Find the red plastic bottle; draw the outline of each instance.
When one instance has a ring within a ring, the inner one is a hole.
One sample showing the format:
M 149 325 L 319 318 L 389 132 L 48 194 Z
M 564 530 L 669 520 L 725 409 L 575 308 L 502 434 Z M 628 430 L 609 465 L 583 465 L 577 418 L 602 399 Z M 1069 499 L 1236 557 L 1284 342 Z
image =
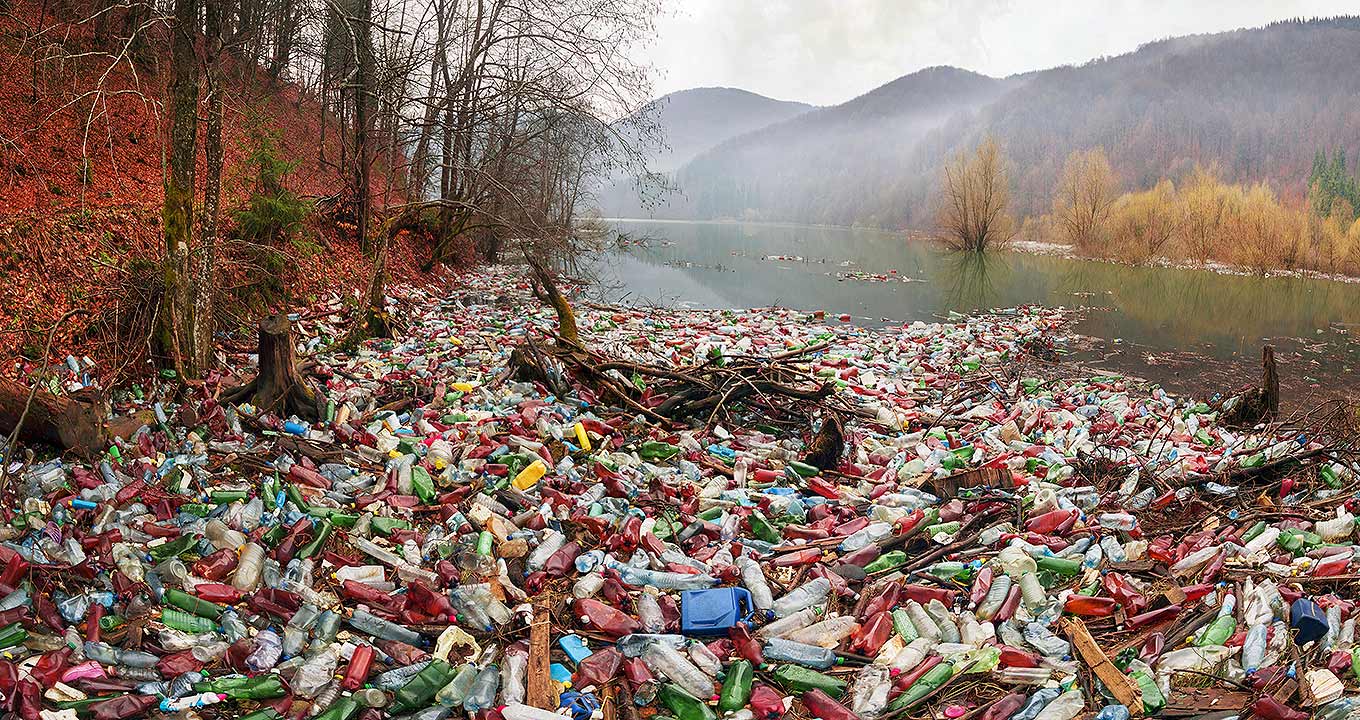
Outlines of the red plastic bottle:
M 803 695 L 802 700 L 804 705 L 810 713 L 821 720 L 859 720 L 858 716 L 837 702 L 823 691 L 819 689 L 813 689 Z
M 815 547 L 809 547 L 789 553 L 784 554 L 776 558 L 771 564 L 775 567 L 793 567 L 811 564 L 819 561 L 822 556 L 822 549 Z
M 1024 693 L 1011 693 L 992 704 L 978 720 L 1005 720 L 1015 714 L 1026 703 L 1027 697 Z
M 574 609 L 580 621 L 585 626 L 615 638 L 640 631 L 641 625 L 637 620 L 625 613 L 600 601 L 589 598 L 583 598 L 575 600 Z
M 1158 609 L 1150 611 L 1128 618 L 1125 625 L 1129 629 L 1136 629 L 1167 621 L 1176 617 L 1182 609 L 1180 605 L 1172 605 Z
M 355 647 L 341 683 L 342 688 L 352 692 L 362 687 L 368 678 L 375 654 L 372 645 L 362 644 Z
M 1308 720 L 1310 716 L 1306 712 L 1292 709 L 1280 703 L 1267 694 L 1258 699 L 1250 706 L 1251 712 L 1265 720 Z
M 233 549 L 225 548 L 204 557 L 193 563 L 191 567 L 192 574 L 213 581 L 219 581 L 227 577 L 236 566 L 238 562 L 237 552 Z
M 1064 606 L 1064 612 L 1083 617 L 1106 617 L 1114 614 L 1119 605 L 1115 598 L 1086 596 L 1073 594 L 1069 596 Z
M 200 583 L 194 587 L 193 593 L 201 599 L 222 604 L 234 605 L 244 596 L 244 592 L 230 585 L 218 583 Z
M 762 666 L 764 661 L 761 643 L 755 639 L 746 623 L 740 622 L 729 628 L 729 637 L 734 645 L 736 654 L 752 663 L 756 667 Z
M 894 631 L 893 621 L 890 613 L 885 611 L 874 615 L 853 634 L 850 647 L 851 651 L 868 656 L 876 655 L 880 649 L 892 635 Z
M 786 712 L 783 694 L 766 684 L 757 682 L 753 686 L 751 695 L 748 705 L 757 720 L 778 720 L 784 716 Z
M 621 652 L 616 647 L 606 647 L 583 659 L 578 665 L 572 679 L 573 687 L 583 688 L 588 686 L 603 687 L 617 675 L 623 660 Z

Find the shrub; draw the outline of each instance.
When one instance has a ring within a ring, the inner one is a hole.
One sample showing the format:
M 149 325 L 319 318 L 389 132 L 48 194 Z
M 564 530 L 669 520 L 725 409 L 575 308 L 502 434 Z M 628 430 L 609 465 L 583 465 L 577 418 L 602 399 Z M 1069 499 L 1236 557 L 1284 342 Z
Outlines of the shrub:
M 1150 190 L 1123 195 L 1116 203 L 1111 212 L 1109 242 L 1112 253 L 1121 258 L 1135 262 L 1145 262 L 1161 256 L 1178 230 L 1179 219 L 1175 202 L 1175 188 L 1169 180 L 1163 180 Z
M 1097 147 L 1084 152 L 1078 150 L 1069 155 L 1065 162 L 1054 201 L 1053 214 L 1059 235 L 1065 242 L 1087 252 L 1097 249 L 1106 239 L 1106 233 L 1117 191 L 1115 178 L 1103 148 Z
M 291 237 L 311 210 L 311 204 L 300 198 L 285 185 L 286 177 L 297 168 L 297 162 L 282 158 L 278 143 L 278 133 L 254 126 L 248 135 L 250 144 L 245 167 L 253 172 L 252 190 L 244 205 L 232 212 L 238 238 L 245 241 L 274 246 Z

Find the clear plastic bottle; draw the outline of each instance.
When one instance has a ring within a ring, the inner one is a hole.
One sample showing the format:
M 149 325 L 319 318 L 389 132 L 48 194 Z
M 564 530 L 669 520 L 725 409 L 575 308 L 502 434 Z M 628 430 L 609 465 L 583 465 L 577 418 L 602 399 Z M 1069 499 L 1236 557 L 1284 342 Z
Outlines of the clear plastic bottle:
M 410 629 L 376 616 L 364 610 L 356 610 L 348 620 L 349 625 L 365 633 L 381 639 L 393 640 L 415 646 L 419 646 L 422 642 L 420 634 Z
M 528 556 L 525 563 L 526 569 L 531 572 L 541 570 L 549 558 L 567 542 L 566 536 L 557 530 L 549 528 L 544 531 L 537 547 Z
M 665 628 L 665 620 L 662 609 L 657 599 L 655 589 L 647 587 L 638 595 L 636 603 L 637 616 L 642 625 L 643 631 L 647 633 L 662 633 Z
M 264 548 L 257 543 L 251 542 L 244 545 L 241 549 L 237 566 L 232 581 L 232 586 L 244 592 L 252 591 L 259 585 L 265 554 Z
M 463 707 L 466 712 L 473 714 L 494 705 L 499 687 L 500 681 L 500 670 L 496 664 L 489 664 L 479 671 L 463 702 Z
M 844 638 L 848 637 L 858 629 L 859 625 L 853 616 L 834 616 L 788 634 L 784 636 L 791 641 L 830 648 L 837 646 Z M 957 637 L 957 628 L 954 633 Z
M 750 593 L 753 607 L 757 610 L 764 611 L 772 610 L 773 604 L 773 597 L 760 564 L 752 558 L 743 556 L 735 559 L 735 564 L 740 571 L 743 584 Z
M 328 684 L 332 682 L 338 665 L 338 657 L 333 648 L 327 648 L 306 661 L 294 676 L 291 685 L 296 695 L 308 699 L 315 698 Z
M 1040 689 L 1030 696 L 1028 700 L 1021 710 L 1011 716 L 1009 720 L 1035 720 L 1045 707 L 1063 693 L 1059 688 L 1046 687 Z
M 791 663 L 817 669 L 827 669 L 833 667 L 838 659 L 833 649 L 782 638 L 772 638 L 766 642 L 762 652 L 767 661 Z
M 713 679 L 706 674 L 671 646 L 663 643 L 653 643 L 646 648 L 641 657 L 649 669 L 664 676 L 694 696 L 706 700 L 715 695 L 715 685 Z
M 282 654 L 282 642 L 277 633 L 270 629 L 266 629 L 257 634 L 255 638 L 256 645 L 254 650 L 247 658 L 245 662 L 247 667 L 254 672 L 261 672 L 273 668 L 278 662 Z
M 501 695 L 500 702 L 507 704 L 518 704 L 524 702 L 526 695 L 526 686 L 527 652 L 519 649 L 507 649 L 502 659 L 501 670 Z
M 830 581 L 825 578 L 816 578 L 794 589 L 773 603 L 772 608 L 776 617 L 783 618 L 824 601 L 829 594 L 831 589 Z
M 807 607 L 785 617 L 758 628 L 755 634 L 759 637 L 780 637 L 798 630 L 814 623 L 820 618 L 822 612 L 819 607 Z
M 991 620 L 1000 609 L 1009 594 L 1013 582 L 1010 576 L 1005 574 L 998 574 L 994 578 L 983 600 L 978 606 L 976 613 L 977 618 L 982 621 Z
M 215 518 L 208 521 L 204 528 L 204 534 L 211 544 L 218 549 L 230 549 L 235 550 L 241 548 L 248 540 L 247 536 L 240 532 L 232 529 L 219 519 Z
M 472 663 L 465 663 L 459 667 L 454 676 L 447 684 L 436 693 L 435 702 L 443 706 L 451 708 L 461 706 L 478 675 L 478 667 Z
M 1080 689 L 1075 688 L 1060 695 L 1047 705 L 1035 716 L 1034 720 L 1071 720 L 1081 713 L 1085 706 L 1084 695 Z
M 891 673 L 887 667 L 875 664 L 868 664 L 857 674 L 853 687 L 850 709 L 861 718 L 869 720 L 878 716 L 887 705 L 888 694 L 891 689 Z

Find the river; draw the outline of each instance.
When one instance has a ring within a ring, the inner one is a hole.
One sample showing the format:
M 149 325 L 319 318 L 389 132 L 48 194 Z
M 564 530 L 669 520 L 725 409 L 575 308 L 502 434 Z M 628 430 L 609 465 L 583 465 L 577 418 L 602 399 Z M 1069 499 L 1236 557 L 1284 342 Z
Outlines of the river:
M 1303 278 L 1226 275 L 1202 270 L 1128 266 L 1104 262 L 1011 252 L 993 252 L 985 256 L 948 254 L 929 241 L 873 230 L 766 224 L 636 221 L 612 221 L 616 230 L 640 242 L 609 250 L 591 261 L 603 295 L 613 302 L 700 308 L 749 308 L 775 305 L 849 315 L 860 325 L 883 327 L 987 309 L 1036 304 L 1082 309 L 1072 357 L 1086 364 L 1162 383 L 1167 389 L 1202 397 L 1217 391 L 1229 391 L 1258 377 L 1261 345 L 1276 346 L 1286 406 L 1302 408 L 1320 398 L 1350 395 L 1360 384 L 1352 371 L 1360 360 L 1360 284 Z

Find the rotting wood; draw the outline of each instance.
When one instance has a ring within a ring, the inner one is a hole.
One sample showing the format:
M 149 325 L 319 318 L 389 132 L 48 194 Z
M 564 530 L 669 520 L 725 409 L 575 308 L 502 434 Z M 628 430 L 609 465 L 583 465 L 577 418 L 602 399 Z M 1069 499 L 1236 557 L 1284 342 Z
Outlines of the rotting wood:
M 529 652 L 526 670 L 526 703 L 530 706 L 554 711 L 558 706 L 558 700 L 550 674 L 551 610 L 551 606 L 546 595 L 539 595 L 533 603 L 533 618 L 529 630 Z
M 1082 621 L 1076 618 L 1064 618 L 1060 623 L 1060 628 L 1072 642 L 1077 653 L 1090 670 L 1095 674 L 1116 699 L 1127 707 L 1133 716 L 1140 716 L 1143 710 L 1141 692 L 1131 679 L 1111 663 Z

